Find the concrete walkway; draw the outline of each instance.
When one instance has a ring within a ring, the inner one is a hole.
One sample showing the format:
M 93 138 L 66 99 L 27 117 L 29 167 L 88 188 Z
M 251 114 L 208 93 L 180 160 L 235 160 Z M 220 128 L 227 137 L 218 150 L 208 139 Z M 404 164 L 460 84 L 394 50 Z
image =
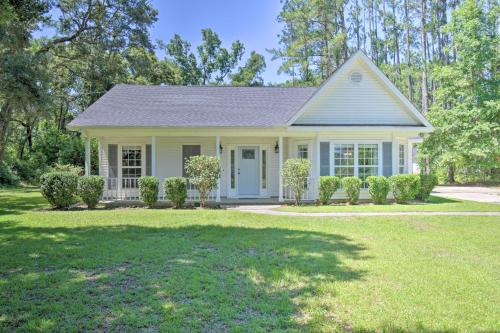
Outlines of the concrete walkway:
M 432 193 L 432 195 L 438 196 L 446 198 L 464 200 L 468 200 L 487 203 L 500 203 L 500 187 L 468 186 L 438 186 Z
M 258 214 L 281 216 L 292 216 L 315 217 L 352 217 L 375 216 L 500 216 L 500 211 L 496 212 L 325 212 L 313 213 L 301 212 L 303 213 L 296 212 L 278 211 L 273 209 L 280 207 L 279 205 L 247 205 L 243 206 L 234 206 L 227 209 Z

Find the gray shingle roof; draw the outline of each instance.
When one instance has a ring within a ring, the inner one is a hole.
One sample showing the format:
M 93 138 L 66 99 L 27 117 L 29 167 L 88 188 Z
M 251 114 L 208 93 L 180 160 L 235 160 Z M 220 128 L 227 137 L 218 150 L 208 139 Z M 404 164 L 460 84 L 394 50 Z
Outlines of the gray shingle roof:
M 203 86 L 155 86 L 125 85 L 121 84 L 115 86 L 70 123 L 70 127 L 201 127 L 265 127 L 284 126 L 288 121 L 316 91 L 317 87 L 300 88 L 256 87 L 225 87 Z

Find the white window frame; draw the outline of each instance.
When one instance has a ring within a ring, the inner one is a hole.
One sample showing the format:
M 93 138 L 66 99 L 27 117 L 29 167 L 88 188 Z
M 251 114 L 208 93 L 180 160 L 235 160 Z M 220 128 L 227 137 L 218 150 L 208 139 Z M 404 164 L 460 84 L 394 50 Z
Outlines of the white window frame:
M 296 146 L 296 157 L 299 158 L 303 159 L 303 156 L 302 158 L 301 153 L 304 151 L 301 151 L 301 148 L 305 147 L 307 156 L 308 157 L 304 159 L 310 160 L 310 149 L 309 144 L 305 143 L 298 143 Z
M 405 144 L 401 144 L 401 142 L 398 146 L 398 173 L 400 174 L 404 174 L 406 171 L 406 163 L 407 151 L 407 147 Z M 401 155 L 402 153 L 402 157 Z
M 358 158 L 357 162 L 358 166 L 358 176 L 361 180 L 361 176 L 359 174 L 359 145 L 372 145 L 377 146 L 377 164 L 375 164 L 365 165 L 364 167 L 372 168 L 377 167 L 377 174 L 375 175 L 380 175 L 381 173 L 380 167 L 381 163 L 380 159 L 381 155 L 380 153 L 381 149 L 381 144 L 373 143 L 357 143 L 356 146 L 357 154 Z M 366 189 L 368 187 L 364 186 L 366 187 L 361 187 Z M 366 181 L 365 179 L 365 183 L 366 185 Z
M 118 175 L 117 188 L 120 192 L 122 189 L 123 175 L 122 171 L 123 171 L 122 159 L 123 151 L 123 147 L 131 146 L 140 147 L 141 147 L 141 176 L 142 176 L 146 174 L 146 144 L 140 143 L 118 143 Z
M 322 139 L 321 142 L 328 142 L 330 145 L 329 152 L 330 150 L 330 175 L 335 176 L 335 161 L 334 154 L 335 150 L 334 149 L 336 144 L 354 144 L 354 176 L 359 177 L 358 144 L 378 144 L 378 176 L 383 174 L 382 166 L 383 168 L 382 159 L 382 144 L 383 140 L 334 140 Z M 366 191 L 366 189 L 361 189 L 362 191 Z

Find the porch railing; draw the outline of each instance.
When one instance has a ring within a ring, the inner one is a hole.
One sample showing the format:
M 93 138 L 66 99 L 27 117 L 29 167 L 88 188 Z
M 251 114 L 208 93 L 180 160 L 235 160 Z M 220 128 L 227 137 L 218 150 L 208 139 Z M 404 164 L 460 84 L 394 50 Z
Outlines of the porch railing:
M 308 177 L 305 185 L 305 189 L 302 195 L 302 200 L 308 201 L 312 201 L 316 199 L 316 196 L 318 192 L 318 183 L 317 179 L 312 177 Z M 295 200 L 295 196 L 293 191 L 288 187 L 284 185 L 283 190 L 283 197 L 285 201 Z
M 103 200 L 107 200 L 130 201 L 139 200 L 140 196 L 138 182 L 138 178 L 105 178 L 105 186 L 103 194 Z M 187 182 L 187 201 L 199 201 L 199 193 L 194 186 L 188 179 Z M 164 178 L 159 178 L 159 190 L 158 197 L 160 201 L 167 201 L 164 194 Z M 212 190 L 208 196 L 208 201 L 216 201 L 216 190 Z

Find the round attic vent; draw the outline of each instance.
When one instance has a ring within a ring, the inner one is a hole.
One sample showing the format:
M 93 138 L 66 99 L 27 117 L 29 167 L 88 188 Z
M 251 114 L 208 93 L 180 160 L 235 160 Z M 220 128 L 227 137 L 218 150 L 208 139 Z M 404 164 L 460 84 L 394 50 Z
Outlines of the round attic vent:
M 350 78 L 351 82 L 356 83 L 360 83 L 362 80 L 362 74 L 359 72 L 352 72 L 350 76 Z

